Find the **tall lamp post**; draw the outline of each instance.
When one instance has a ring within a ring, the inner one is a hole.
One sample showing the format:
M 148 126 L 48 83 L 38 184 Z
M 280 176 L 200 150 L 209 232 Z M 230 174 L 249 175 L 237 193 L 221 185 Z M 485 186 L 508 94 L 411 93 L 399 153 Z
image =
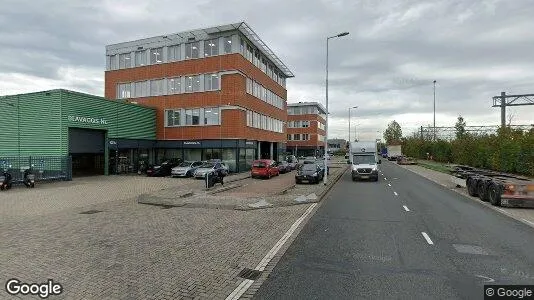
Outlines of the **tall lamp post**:
M 328 156 L 327 158 L 328 150 L 328 120 L 329 116 L 328 101 L 328 49 L 329 41 L 330 39 L 345 36 L 349 34 L 349 32 L 343 32 L 333 36 L 327 37 L 326 42 L 326 119 L 325 130 L 326 134 L 325 139 L 325 153 L 324 158 L 325 162 L 325 172 L 323 180 L 324 180 L 324 185 L 328 184 L 327 183 L 328 163 Z
M 357 106 L 353 106 L 355 107 L 351 107 L 348 109 L 349 113 L 349 121 L 348 119 L 349 127 L 349 137 L 348 142 L 349 140 L 349 146 L 352 140 L 351 139 L 351 109 L 355 109 L 359 107 Z
M 434 80 L 433 83 L 433 88 L 434 102 L 433 100 L 434 105 L 433 122 L 434 142 L 436 139 L 436 123 L 435 118 L 436 100 L 435 96 L 436 84 L 436 80 Z

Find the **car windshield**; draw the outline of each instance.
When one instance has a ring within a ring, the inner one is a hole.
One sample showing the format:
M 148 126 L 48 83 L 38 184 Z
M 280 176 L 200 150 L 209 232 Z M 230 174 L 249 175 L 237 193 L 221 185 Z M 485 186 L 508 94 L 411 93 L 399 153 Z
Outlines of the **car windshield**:
M 179 167 L 188 167 L 192 164 L 189 162 L 184 162 L 180 164 Z
M 208 163 L 203 165 L 199 168 L 213 168 L 214 166 L 214 164 L 210 163 Z
M 307 171 L 315 171 L 317 169 L 317 165 L 315 164 L 305 164 L 302 168 L 302 170 Z
M 353 158 L 353 164 L 376 164 L 376 161 L 374 155 L 354 155 Z
M 266 164 L 265 162 L 255 162 L 253 165 L 254 168 L 265 168 Z

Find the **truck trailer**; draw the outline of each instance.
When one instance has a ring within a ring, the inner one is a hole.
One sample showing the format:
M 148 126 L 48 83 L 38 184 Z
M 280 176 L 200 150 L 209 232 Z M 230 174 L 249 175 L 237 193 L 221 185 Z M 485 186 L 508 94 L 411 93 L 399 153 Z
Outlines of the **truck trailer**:
M 398 157 L 402 155 L 402 146 L 400 145 L 387 145 L 387 154 L 388 160 L 393 161 L 395 161 L 397 158 Z
M 379 170 L 377 165 L 381 163 L 377 149 L 377 145 L 376 142 L 353 142 L 350 144 L 349 155 L 349 160 L 347 161 L 351 166 L 351 170 L 352 180 L 354 181 L 362 179 L 369 179 L 377 182 L 379 178 L 378 174 Z

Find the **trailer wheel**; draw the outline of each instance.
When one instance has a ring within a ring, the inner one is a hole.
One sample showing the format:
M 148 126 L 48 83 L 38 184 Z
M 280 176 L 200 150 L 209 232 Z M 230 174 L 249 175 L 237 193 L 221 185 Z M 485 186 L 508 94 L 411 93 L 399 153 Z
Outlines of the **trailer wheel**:
M 481 201 L 487 202 L 488 200 L 488 189 L 485 181 L 483 180 L 479 180 L 477 184 L 477 188 L 478 196 Z
M 474 197 L 478 196 L 477 189 L 477 180 L 474 179 L 470 177 L 467 180 L 467 187 L 468 193 L 469 195 Z
M 488 195 L 490 203 L 495 206 L 500 206 L 501 204 L 501 193 L 502 191 L 501 186 L 498 185 L 494 183 L 491 183 L 488 189 Z

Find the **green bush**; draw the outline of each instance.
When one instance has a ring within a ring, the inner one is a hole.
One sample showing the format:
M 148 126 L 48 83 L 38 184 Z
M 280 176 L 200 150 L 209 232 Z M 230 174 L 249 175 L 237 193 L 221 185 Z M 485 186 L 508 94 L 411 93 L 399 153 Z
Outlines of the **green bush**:
M 504 172 L 509 172 L 527 175 L 534 176 L 534 128 L 527 132 L 505 128 L 492 135 L 480 135 L 466 134 L 459 138 L 452 141 L 447 141 L 443 140 L 433 141 L 413 137 L 403 139 L 403 154 L 422 159 L 427 159 L 427 153 L 433 156 L 434 160 L 440 162 L 448 162 L 482 168 L 486 168 Z

